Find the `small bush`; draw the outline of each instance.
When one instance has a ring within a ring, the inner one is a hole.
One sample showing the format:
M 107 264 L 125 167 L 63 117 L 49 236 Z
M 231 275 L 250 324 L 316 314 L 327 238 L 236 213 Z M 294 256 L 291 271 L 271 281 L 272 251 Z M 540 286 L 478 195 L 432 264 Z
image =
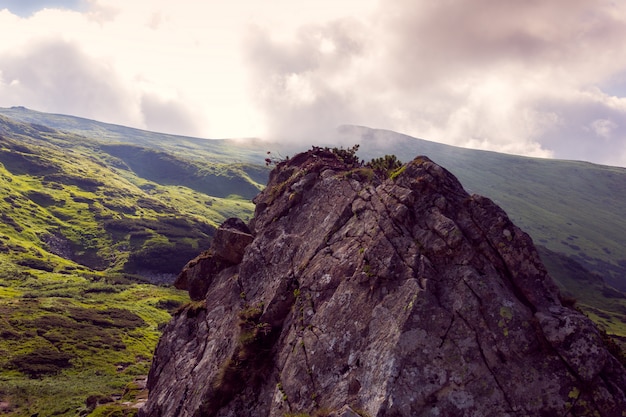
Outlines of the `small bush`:
M 187 317 L 192 318 L 197 316 L 202 311 L 206 311 L 206 300 L 200 300 L 198 301 L 191 301 L 187 303 L 180 305 L 174 312 L 174 314 L 179 314 L 183 312 L 186 312 Z
M 103 310 L 80 308 L 72 308 L 69 313 L 70 317 L 79 322 L 87 322 L 99 327 L 104 328 L 110 327 L 130 329 L 140 327 L 146 324 L 139 316 L 125 309 L 111 308 Z
M 50 314 L 43 316 L 39 317 L 34 320 L 34 324 L 36 328 L 44 330 L 49 330 L 54 328 L 75 329 L 79 327 L 78 323 L 66 317 L 54 314 Z
M 25 193 L 28 198 L 39 206 L 46 207 L 57 204 L 64 204 L 64 202 L 57 202 L 54 197 L 44 192 L 36 190 L 31 190 Z
M 606 331 L 601 329 L 600 331 L 600 335 L 606 348 L 625 368 L 626 366 L 626 354 L 612 336 L 607 333 Z
M 96 408 L 88 417 L 136 417 L 138 410 L 135 408 L 129 407 L 121 405 L 104 405 Z
M 178 300 L 166 299 L 162 300 L 159 300 L 156 305 L 156 307 L 160 309 L 165 310 L 171 313 L 175 311 L 181 306 L 182 302 Z
M 95 409 L 98 405 L 110 403 L 114 401 L 110 396 L 106 396 L 101 394 L 93 394 L 95 395 L 91 395 L 85 400 L 85 404 L 87 408 L 87 409 L 91 410 Z
M 32 352 L 25 354 L 19 355 L 13 358 L 10 363 L 13 366 L 19 371 L 28 375 L 32 378 L 36 378 L 45 375 L 53 375 L 58 373 L 63 369 L 71 367 L 70 359 L 74 359 L 72 355 L 49 348 L 40 348 Z
M 385 155 L 384 157 L 376 158 L 371 160 L 366 166 L 372 169 L 380 176 L 387 178 L 391 177 L 394 173 L 402 167 L 402 162 L 394 155 Z
M 343 147 L 330 149 L 330 151 L 338 157 L 342 161 L 348 165 L 358 166 L 361 165 L 359 159 L 356 155 L 360 145 L 356 143 L 353 147 L 345 149 Z
M 50 272 L 54 271 L 54 266 L 48 262 L 41 259 L 36 258 L 32 257 L 25 257 L 18 260 L 17 264 L 33 269 L 41 270 L 43 271 Z

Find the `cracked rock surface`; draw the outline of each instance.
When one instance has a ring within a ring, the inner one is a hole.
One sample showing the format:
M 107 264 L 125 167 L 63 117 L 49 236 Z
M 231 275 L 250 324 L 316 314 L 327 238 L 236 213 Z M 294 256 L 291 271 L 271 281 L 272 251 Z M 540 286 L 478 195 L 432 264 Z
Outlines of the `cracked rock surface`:
M 240 227 L 229 235 L 246 234 L 226 263 L 213 254 L 231 253 L 223 247 L 187 264 L 185 286 L 193 284 L 195 301 L 169 322 L 156 350 L 148 382 L 150 394 L 140 416 L 279 416 L 323 410 L 334 415 L 403 416 L 622 416 L 626 406 L 626 370 L 606 349 L 594 324 L 578 312 L 560 304 L 558 290 L 540 260 L 530 238 L 510 221 L 505 212 L 487 198 L 467 194 L 454 176 L 425 157 L 417 157 L 391 179 L 380 180 L 365 169 L 345 164 L 333 153 L 316 148 L 277 165 L 265 190 L 255 199 L 256 211 L 248 230 Z

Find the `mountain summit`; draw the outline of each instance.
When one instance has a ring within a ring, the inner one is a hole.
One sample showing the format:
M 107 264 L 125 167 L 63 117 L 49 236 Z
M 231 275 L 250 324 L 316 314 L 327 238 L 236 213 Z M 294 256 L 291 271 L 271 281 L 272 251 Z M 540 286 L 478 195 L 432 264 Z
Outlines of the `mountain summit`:
M 612 354 L 594 324 L 579 312 L 563 304 L 557 288 L 546 271 L 529 236 L 511 222 L 504 211 L 487 198 L 468 194 L 452 174 L 423 156 L 386 175 L 361 166 L 340 153 L 315 148 L 278 164 L 271 174 L 268 187 L 255 198 L 256 213 L 248 226 L 233 219 L 219 229 L 209 250 L 186 266 L 176 285 L 189 290 L 194 301 L 179 312 L 165 328 L 155 354 L 148 381 L 149 397 L 140 416 L 284 416 L 288 415 L 383 416 L 445 415 L 450 416 L 602 415 L 620 416 L 626 408 L 626 370 Z

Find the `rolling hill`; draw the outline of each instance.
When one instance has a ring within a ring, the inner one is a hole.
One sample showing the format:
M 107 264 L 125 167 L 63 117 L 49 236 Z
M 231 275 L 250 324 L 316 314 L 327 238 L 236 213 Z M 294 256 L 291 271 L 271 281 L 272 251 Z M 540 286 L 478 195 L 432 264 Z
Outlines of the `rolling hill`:
M 0 413 L 17 416 L 44 415 L 88 415 L 99 402 L 110 402 L 126 390 L 135 396 L 134 380 L 146 374 L 162 326 L 169 320 L 171 311 L 188 301 L 187 294 L 159 283 L 170 283 L 185 263 L 207 248 L 217 226 L 229 216 L 249 217 L 254 209 L 250 199 L 262 186 L 257 180 L 266 175 L 267 168 L 240 163 L 209 163 L 186 159 L 161 150 L 145 148 L 135 144 L 104 143 L 41 125 L 25 123 L 0 115 L 0 337 Z

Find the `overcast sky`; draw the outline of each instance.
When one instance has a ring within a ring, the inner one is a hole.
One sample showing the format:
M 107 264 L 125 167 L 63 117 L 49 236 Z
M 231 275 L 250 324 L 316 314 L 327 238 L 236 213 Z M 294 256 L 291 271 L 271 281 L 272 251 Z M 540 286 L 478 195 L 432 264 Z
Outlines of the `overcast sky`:
M 238 137 L 315 141 L 341 124 L 355 124 L 392 130 L 441 143 L 533 156 L 584 160 L 626 167 L 626 2 L 619 0 L 263 0 L 0 0 L 0 107 L 21 105 L 40 111 L 69 114 L 146 129 L 211 138 Z

